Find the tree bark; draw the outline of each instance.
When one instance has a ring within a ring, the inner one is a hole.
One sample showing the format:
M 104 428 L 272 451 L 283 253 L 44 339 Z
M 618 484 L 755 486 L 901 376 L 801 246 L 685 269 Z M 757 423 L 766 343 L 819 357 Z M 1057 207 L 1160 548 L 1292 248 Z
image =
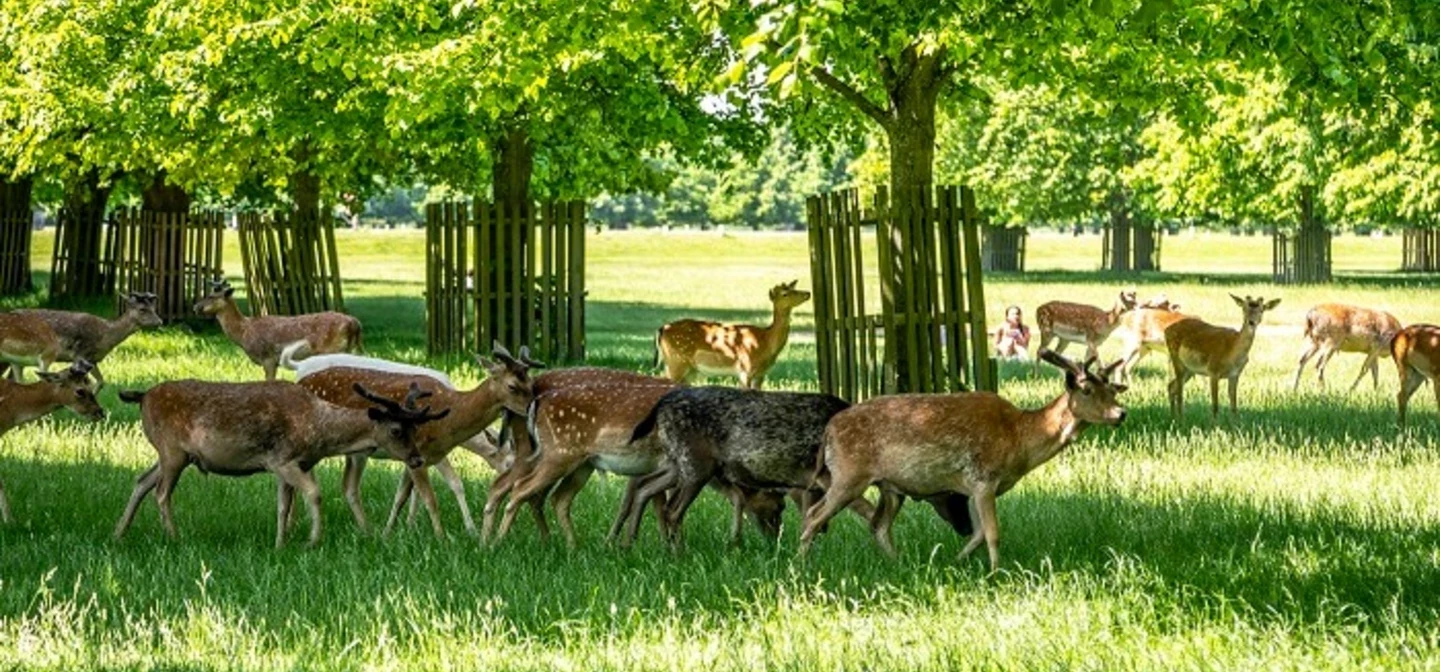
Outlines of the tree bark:
M 1330 234 L 1315 198 L 1316 187 L 1308 186 L 1302 190 L 1300 202 L 1300 227 L 1296 240 L 1295 263 L 1295 282 L 1305 284 L 1331 282 L 1331 247 Z
M 1137 218 L 1132 223 L 1132 230 L 1134 234 L 1133 250 L 1134 254 L 1132 269 L 1136 271 L 1160 271 L 1158 226 L 1149 217 Z
M 1110 221 L 1106 244 L 1108 245 L 1108 270 L 1120 273 L 1129 273 L 1132 269 L 1131 230 L 1132 220 L 1128 195 L 1123 189 L 1114 189 L 1108 199 Z
M 528 203 L 534 166 L 534 148 L 527 131 L 521 126 L 515 126 L 508 129 L 496 139 L 492 146 L 494 161 L 492 180 L 492 199 L 495 204 L 508 203 L 517 200 L 523 203 Z
M 142 193 L 142 208 L 152 212 L 175 213 L 189 213 L 191 205 L 191 197 L 185 189 L 169 182 L 166 173 L 162 169 L 144 189 Z
M 60 218 L 61 236 L 56 242 L 50 289 L 51 299 L 107 296 L 113 292 L 115 278 L 104 268 L 103 229 L 105 213 L 112 186 L 102 186 L 100 172 L 91 169 L 77 182 L 67 185 Z M 60 264 L 61 254 L 66 259 L 63 269 Z
M 30 255 L 32 232 L 32 216 L 31 207 L 33 182 L 28 176 L 12 180 L 0 172 L 0 295 L 32 292 L 33 286 L 30 270 Z

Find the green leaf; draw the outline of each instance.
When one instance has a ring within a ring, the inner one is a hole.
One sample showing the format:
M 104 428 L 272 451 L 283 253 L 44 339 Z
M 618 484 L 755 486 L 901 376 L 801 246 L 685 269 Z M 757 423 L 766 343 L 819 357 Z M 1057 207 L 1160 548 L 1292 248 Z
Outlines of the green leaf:
M 793 70 L 795 65 L 793 61 L 784 61 L 775 65 L 771 70 L 767 78 L 767 85 L 773 85 L 787 77 Z

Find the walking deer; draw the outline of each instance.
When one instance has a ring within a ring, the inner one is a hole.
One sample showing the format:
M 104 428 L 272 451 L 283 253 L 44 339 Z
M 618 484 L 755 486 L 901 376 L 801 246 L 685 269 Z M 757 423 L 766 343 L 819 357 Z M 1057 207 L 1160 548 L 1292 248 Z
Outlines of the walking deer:
M 676 382 L 683 382 L 697 371 L 704 374 L 737 375 L 742 387 L 759 390 L 767 373 L 771 368 L 788 341 L 793 309 L 809 300 L 811 292 L 795 289 L 799 280 L 774 286 L 769 294 L 773 309 L 772 322 L 768 327 L 727 324 L 708 320 L 685 319 L 669 323 L 660 328 L 656 336 L 657 362 L 663 361 L 667 377 Z
M 1124 314 L 1115 332 L 1122 343 L 1121 364 L 1118 370 L 1118 381 L 1130 383 L 1133 368 L 1148 354 L 1153 351 L 1166 352 L 1165 330 L 1177 322 L 1194 317 L 1179 312 L 1179 304 L 1172 303 L 1161 297 Z
M 276 548 L 284 545 L 296 489 L 304 496 L 311 519 L 310 546 L 317 544 L 321 538 L 320 487 L 310 470 L 323 458 L 380 449 L 416 468 L 424 461 L 414 444 L 418 427 L 448 416 L 449 409 L 433 414 L 430 406 L 417 407 L 416 401 L 429 395 L 411 385 L 401 404 L 356 385 L 350 391 L 367 402 L 364 409 L 332 404 L 289 382 L 218 383 L 186 380 L 163 383 L 145 392 L 121 391 L 121 400 L 140 404 L 143 431 L 159 455 L 156 463 L 140 476 L 114 533 L 117 540 L 127 531 L 143 498 L 153 490 L 167 535 L 177 537 L 171 511 L 171 496 L 182 472 L 192 464 L 203 472 L 231 476 L 246 476 L 265 471 L 275 474 L 278 482 Z
M 36 316 L 18 312 L 0 313 L 0 362 L 8 364 L 10 381 L 18 383 L 23 381 L 22 368 L 33 365 L 39 372 L 47 372 L 50 365 L 59 359 L 63 350 L 59 336 L 45 321 Z
M 346 392 L 357 384 L 385 395 L 396 395 L 413 386 L 433 395 L 434 403 L 451 411 L 448 417 L 420 428 L 415 436 L 415 449 L 420 459 L 403 474 L 384 529 L 386 535 L 391 531 L 405 502 L 416 492 L 426 507 L 436 536 L 444 535 L 437 502 L 427 469 L 434 465 L 446 480 L 459 505 L 467 532 L 477 534 L 462 482 L 448 460 L 449 454 L 458 446 L 473 447 L 478 436 L 506 410 L 523 415 L 532 398 L 532 384 L 528 370 L 544 365 L 529 359 L 527 348 L 522 348 L 518 359 L 497 343 L 493 354 L 495 362 L 476 355 L 476 360 L 488 377 L 472 390 L 459 391 L 446 387 L 431 376 L 345 366 L 319 370 L 299 380 L 300 385 L 329 402 L 355 407 L 360 403 Z M 386 458 L 385 452 L 371 451 L 353 451 L 347 458 L 344 480 L 345 496 L 358 525 L 368 531 L 360 490 L 361 479 L 369 457 Z
M 99 384 L 105 382 L 99 365 L 111 351 L 139 330 L 163 326 L 163 319 L 155 312 L 158 298 L 154 293 L 128 293 L 123 298 L 124 309 L 118 318 L 109 320 L 84 312 L 39 309 L 16 311 L 21 314 L 37 317 L 47 323 L 58 336 L 61 346 L 58 360 L 72 362 L 83 359 L 93 365 L 92 374 Z
M 872 532 L 879 547 L 890 556 L 895 554 L 890 534 L 892 523 L 906 497 L 932 499 L 955 493 L 967 496 L 973 533 L 959 555 L 962 559 L 986 542 L 992 570 L 999 566 L 999 529 L 996 514 L 996 498 L 1013 488 L 1023 476 L 1056 456 L 1091 425 L 1118 425 L 1126 418 L 1126 409 L 1115 398 L 1127 388 L 1109 380 L 1119 361 L 1093 373 L 1091 359 L 1082 367 L 1047 348 L 1039 352 L 1039 358 L 1065 371 L 1064 391 L 1041 410 L 1022 410 L 994 393 L 912 394 L 875 397 L 836 414 L 825 429 L 820 479 L 829 479 L 824 498 L 807 511 L 799 551 L 804 554 L 828 520 L 875 484 L 883 494 L 872 521 Z
M 1119 322 L 1121 316 L 1136 306 L 1136 295 L 1134 291 L 1121 291 L 1109 312 L 1090 305 L 1061 301 L 1052 301 L 1041 305 L 1036 311 L 1036 323 L 1040 332 L 1039 349 L 1048 349 L 1052 340 L 1058 341 L 1055 351 L 1062 354 L 1066 346 L 1071 342 L 1085 345 L 1087 358 L 1098 358 L 1098 348 L 1109 336 Z
M 39 383 L 21 384 L 0 378 L 0 436 L 19 426 L 46 416 L 62 406 L 91 421 L 100 421 L 106 414 L 95 397 L 100 385 L 92 382 L 90 378 L 93 368 L 87 360 L 76 360 L 68 369 L 57 373 L 41 372 Z M 9 523 L 12 518 L 3 483 L 0 480 L 0 522 Z
M 1390 344 L 1391 352 L 1399 374 L 1400 389 L 1397 395 L 1398 409 L 1398 424 L 1403 428 L 1406 423 L 1408 400 L 1427 379 L 1432 382 L 1438 406 L 1440 404 L 1440 385 L 1435 382 L 1440 370 L 1440 326 L 1429 324 L 1412 324 L 1400 330 Z
M 1172 414 L 1177 419 L 1183 415 L 1183 393 L 1186 382 L 1195 375 L 1207 376 L 1210 381 L 1212 419 L 1218 417 L 1220 379 L 1227 379 L 1231 414 L 1237 413 L 1237 391 L 1239 377 L 1246 366 L 1257 328 L 1265 313 L 1280 303 L 1280 298 L 1266 302 L 1263 298 L 1246 296 L 1245 300 L 1231 294 L 1232 299 L 1243 310 L 1243 324 L 1239 330 L 1209 324 L 1197 318 L 1177 321 L 1166 328 L 1165 337 L 1173 374 L 1168 391 Z
M 1291 390 L 1297 390 L 1307 362 L 1314 356 L 1319 383 L 1324 387 L 1326 366 L 1336 352 L 1359 352 L 1368 355 L 1350 389 L 1352 393 L 1369 370 L 1371 374 L 1373 386 L 1378 389 L 1379 358 L 1390 354 L 1390 343 L 1402 326 L 1393 315 L 1383 311 L 1347 305 L 1330 303 L 1317 305 L 1309 310 L 1306 316 L 1304 335 L 1306 346 L 1301 355 Z
M 233 298 L 234 290 L 225 280 L 212 282 L 212 290 L 195 305 L 196 312 L 217 318 L 226 336 L 240 347 L 251 361 L 263 367 L 267 381 L 275 380 L 281 352 L 285 347 L 298 341 L 305 341 L 310 352 L 318 354 L 341 352 L 358 352 L 362 347 L 362 330 L 359 321 L 354 317 L 333 311 L 295 316 L 267 316 L 248 318 L 241 313 Z

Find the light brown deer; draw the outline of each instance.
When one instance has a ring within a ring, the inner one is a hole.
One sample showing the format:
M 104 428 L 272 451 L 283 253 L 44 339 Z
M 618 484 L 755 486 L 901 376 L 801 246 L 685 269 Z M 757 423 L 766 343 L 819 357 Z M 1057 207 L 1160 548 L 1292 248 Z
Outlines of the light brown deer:
M 212 282 L 212 291 L 195 305 L 196 312 L 217 318 L 224 332 L 230 340 L 239 345 L 252 362 L 263 367 L 267 381 L 275 380 L 281 354 L 285 347 L 299 341 L 305 341 L 309 352 L 316 354 L 360 351 L 362 347 L 362 330 L 359 321 L 354 317 L 334 311 L 294 316 L 268 316 L 248 318 L 241 313 L 233 298 L 234 291 L 225 280 Z
M 1280 303 L 1280 298 L 1266 302 L 1263 298 L 1248 296 L 1244 299 L 1230 295 L 1243 312 L 1243 324 L 1239 330 L 1212 325 L 1199 319 L 1188 319 L 1175 322 L 1166 329 L 1165 338 L 1173 375 L 1168 391 L 1172 414 L 1177 420 L 1184 414 L 1183 393 L 1186 382 L 1195 375 L 1207 376 L 1210 381 L 1212 419 L 1218 417 L 1220 379 L 1227 379 L 1231 414 L 1237 413 L 1237 391 L 1239 378 L 1247 364 L 1256 331 L 1265 313 Z
M 1165 331 L 1171 324 L 1194 317 L 1180 312 L 1179 305 L 1161 297 L 1124 314 L 1114 332 L 1121 341 L 1121 366 L 1117 369 L 1119 382 L 1130 383 L 1133 368 L 1151 351 L 1166 352 Z
M 416 492 L 426 507 L 436 536 L 444 535 L 437 502 L 427 469 L 434 465 L 447 481 L 458 502 L 467 532 L 475 535 L 477 530 L 470 512 L 463 485 L 448 459 L 450 453 L 458 446 L 473 447 L 476 438 L 506 410 L 523 415 L 532 399 L 532 382 L 529 378 L 529 369 L 543 365 L 528 358 L 528 350 L 523 348 L 518 359 L 496 343 L 493 362 L 477 356 L 477 361 L 488 374 L 486 379 L 472 390 L 458 391 L 445 386 L 430 376 L 344 366 L 317 370 L 298 381 L 301 386 L 329 402 L 355 407 L 361 404 L 347 391 L 358 384 L 383 395 L 395 395 L 414 385 L 433 396 L 433 403 L 452 411 L 448 418 L 425 425 L 416 432 L 415 445 L 420 461 L 411 465 L 402 477 L 385 528 L 386 535 L 391 531 L 405 502 Z M 357 451 L 348 455 L 344 479 L 345 496 L 361 530 L 368 530 L 360 492 L 360 482 L 369 457 L 386 458 L 383 452 Z
M 826 523 L 873 484 L 883 493 L 872 522 L 873 537 L 884 552 L 895 555 L 890 536 L 891 525 L 905 497 L 935 501 L 955 492 L 968 497 L 973 533 L 960 554 L 962 559 L 986 542 L 992 570 L 999 566 L 999 530 L 996 515 L 996 498 L 1013 488 L 1022 477 L 1058 454 L 1092 424 L 1118 425 L 1126 418 L 1126 409 L 1115 400 L 1126 386 L 1111 383 L 1110 376 L 1119 362 L 1092 373 L 1090 360 L 1083 367 L 1045 348 L 1037 356 L 1065 371 L 1065 391 L 1039 410 L 1022 410 L 994 393 L 912 394 L 875 397 L 839 413 L 826 426 L 823 447 L 823 469 L 816 479 L 829 481 L 824 498 L 806 513 L 800 549 L 803 555 Z
M 1319 383 L 1324 387 L 1326 366 L 1336 352 L 1358 352 L 1367 354 L 1367 358 L 1350 388 L 1351 393 L 1359 385 L 1367 370 L 1371 373 L 1373 386 L 1378 389 L 1378 358 L 1390 355 L 1390 342 L 1401 327 L 1398 319 L 1384 311 L 1333 303 L 1316 305 L 1307 312 L 1304 333 L 1307 345 L 1301 355 L 1291 390 L 1297 390 L 1307 362 L 1314 356 Z
M 92 376 L 103 385 L 104 379 L 99 365 L 113 349 L 139 330 L 163 326 L 163 319 L 155 312 L 157 297 L 154 293 L 129 293 L 123 297 L 124 310 L 116 320 L 108 320 L 88 313 L 69 311 L 36 309 L 16 312 L 36 317 L 46 322 L 59 337 L 61 346 L 58 360 L 72 362 L 83 359 L 94 365 Z
M 433 414 L 430 406 L 416 407 L 417 400 L 427 395 L 413 385 L 407 392 L 403 405 L 355 384 L 352 392 L 370 403 L 363 409 L 331 404 L 290 382 L 218 383 L 188 380 L 163 383 L 145 392 L 121 391 L 121 400 L 140 404 L 143 431 L 158 453 L 157 463 L 141 475 L 113 534 L 118 539 L 127 531 L 143 498 L 153 490 L 167 535 L 177 537 L 171 511 L 171 495 L 184 469 L 193 464 L 203 472 L 242 477 L 269 470 L 278 481 L 276 547 L 283 547 L 297 488 L 304 496 L 311 518 L 310 546 L 317 544 L 321 538 L 320 487 L 311 470 L 321 459 L 379 448 L 417 468 L 424 460 L 415 447 L 416 428 L 445 417 L 449 409 Z
M 90 421 L 99 421 L 105 417 L 105 412 L 94 396 L 100 386 L 89 379 L 92 368 L 89 362 L 82 359 L 75 362 L 67 370 L 56 373 L 42 372 L 38 383 L 26 384 L 16 383 L 0 378 L 0 437 L 20 425 L 39 419 L 62 407 L 67 408 Z M 0 483 L 0 522 L 9 523 L 12 519 L 2 480 Z
M 1098 349 L 1116 327 L 1122 315 L 1136 306 L 1136 295 L 1134 291 L 1121 291 L 1111 309 L 1107 311 L 1093 306 L 1063 301 L 1053 301 L 1043 304 L 1036 309 L 1036 323 L 1040 333 L 1039 349 L 1048 349 L 1052 340 L 1059 341 L 1054 351 L 1062 355 L 1066 346 L 1072 342 L 1085 345 L 1087 358 L 1098 358 Z
M 59 336 L 45 321 L 33 315 L 16 312 L 0 313 L 0 361 L 9 365 L 9 375 L 12 382 L 23 382 L 22 368 L 33 365 L 41 372 L 47 372 L 50 365 L 59 359 L 63 350 Z
M 685 319 L 669 323 L 660 328 L 656 336 L 657 362 L 663 361 L 668 379 L 682 383 L 695 373 L 738 376 L 742 387 L 759 390 L 767 373 L 771 368 L 788 341 L 793 309 L 809 300 L 811 292 L 796 289 L 797 280 L 772 287 L 769 295 L 773 310 L 772 323 L 768 326 L 726 324 L 707 320 Z
M 1438 406 L 1440 404 L 1440 383 L 1436 383 L 1436 378 L 1440 371 L 1440 326 L 1429 324 L 1412 324 L 1401 329 L 1392 340 L 1390 345 L 1392 356 L 1399 374 L 1400 389 L 1397 395 L 1398 411 L 1398 424 L 1403 428 L 1406 423 L 1408 400 L 1427 379 L 1432 382 Z

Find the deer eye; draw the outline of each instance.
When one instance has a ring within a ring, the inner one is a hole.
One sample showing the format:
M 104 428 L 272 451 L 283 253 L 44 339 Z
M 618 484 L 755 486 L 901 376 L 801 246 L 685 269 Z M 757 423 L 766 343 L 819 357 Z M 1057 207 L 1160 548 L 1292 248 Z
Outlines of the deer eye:
M 1088 396 L 1092 394 L 1092 387 L 1087 385 L 1081 387 L 1081 394 Z
M 394 438 L 398 439 L 403 438 L 403 431 L 401 427 L 395 426 L 390 428 L 390 435 Z
M 89 398 L 93 396 L 89 390 L 83 389 L 76 389 L 75 393 L 77 397 L 82 399 Z

